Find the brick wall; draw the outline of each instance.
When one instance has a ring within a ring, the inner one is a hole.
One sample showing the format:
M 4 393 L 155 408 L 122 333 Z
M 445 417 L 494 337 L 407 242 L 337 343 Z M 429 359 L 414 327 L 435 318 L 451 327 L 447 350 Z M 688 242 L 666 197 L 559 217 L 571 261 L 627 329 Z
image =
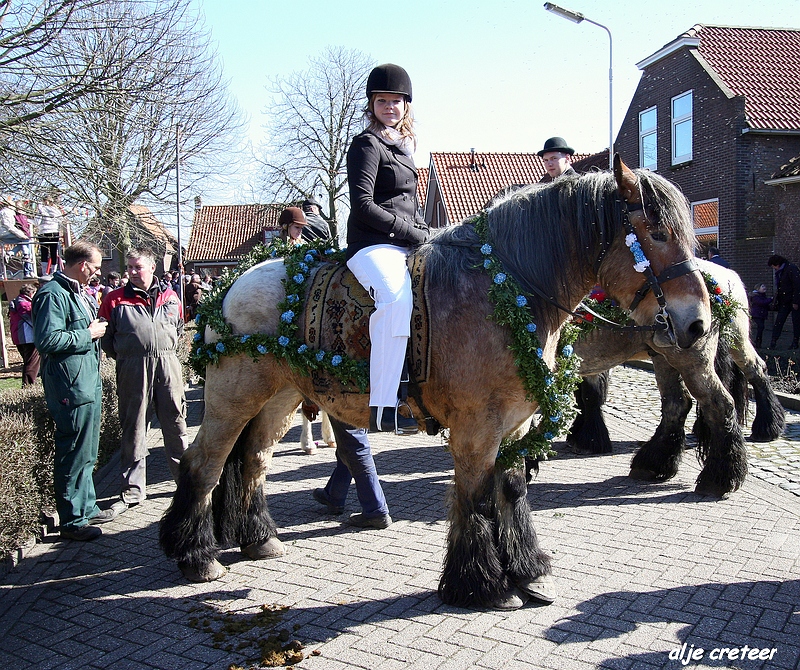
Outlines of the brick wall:
M 639 166 L 638 137 L 638 113 L 655 105 L 657 109 L 657 172 L 677 184 L 690 202 L 719 199 L 719 245 L 721 253 L 749 286 L 763 281 L 769 285 L 771 274 L 767 275 L 766 259 L 777 245 L 796 250 L 800 260 L 800 238 L 796 201 L 779 210 L 776 188 L 764 185 L 764 181 L 792 156 L 800 154 L 800 137 L 746 133 L 745 101 L 742 96 L 728 98 L 716 81 L 705 69 L 692 50 L 683 49 L 649 66 L 644 72 L 620 129 L 615 147 L 628 165 Z M 673 166 L 671 162 L 671 98 L 689 90 L 693 91 L 693 155 L 691 161 Z M 777 225 L 780 215 L 782 223 L 779 231 Z

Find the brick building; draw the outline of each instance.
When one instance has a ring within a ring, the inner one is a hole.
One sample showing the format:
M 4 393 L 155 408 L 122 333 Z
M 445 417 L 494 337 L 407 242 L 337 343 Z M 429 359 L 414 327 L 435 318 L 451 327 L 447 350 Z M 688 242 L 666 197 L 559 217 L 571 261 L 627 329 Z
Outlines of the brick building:
M 710 245 L 716 245 L 747 284 L 772 283 L 772 274 L 765 261 L 772 252 L 800 261 L 798 192 L 797 174 L 782 175 L 781 169 L 800 154 L 800 30 L 697 25 L 636 65 L 643 71 L 614 146 L 627 164 L 652 169 L 679 185 L 692 205 L 695 227 L 703 251 Z

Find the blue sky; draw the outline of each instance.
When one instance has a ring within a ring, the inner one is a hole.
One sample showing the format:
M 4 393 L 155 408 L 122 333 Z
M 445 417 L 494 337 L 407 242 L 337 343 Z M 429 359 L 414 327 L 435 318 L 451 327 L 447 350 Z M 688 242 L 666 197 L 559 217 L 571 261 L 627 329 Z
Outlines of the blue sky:
M 415 159 L 418 166 L 427 167 L 430 151 L 538 151 L 548 136 L 563 135 L 578 152 L 600 152 L 608 143 L 608 80 L 609 40 L 605 30 L 585 22 L 577 25 L 544 10 L 543 1 L 493 0 L 407 0 L 393 4 L 347 0 L 339 2 L 312 0 L 195 0 L 218 48 L 232 92 L 250 119 L 250 138 L 256 145 L 261 139 L 270 78 L 307 69 L 309 60 L 329 45 L 358 49 L 377 61 L 401 64 L 412 77 L 419 144 Z M 614 136 L 641 75 L 635 64 L 698 23 L 737 26 L 800 28 L 800 0 L 761 1 L 743 0 L 673 0 L 666 2 L 633 2 L 629 0 L 560 0 L 555 4 L 577 11 L 609 28 L 613 37 Z M 230 197 L 242 202 L 253 202 L 253 196 L 240 190 Z

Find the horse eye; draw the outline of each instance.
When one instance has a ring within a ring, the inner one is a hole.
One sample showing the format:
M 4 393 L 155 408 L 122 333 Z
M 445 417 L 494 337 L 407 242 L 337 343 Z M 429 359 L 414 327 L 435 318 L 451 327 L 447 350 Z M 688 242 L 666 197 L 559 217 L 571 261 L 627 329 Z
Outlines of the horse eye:
M 655 231 L 650 233 L 651 239 L 658 242 L 667 242 L 667 236 L 666 232 L 662 231 Z

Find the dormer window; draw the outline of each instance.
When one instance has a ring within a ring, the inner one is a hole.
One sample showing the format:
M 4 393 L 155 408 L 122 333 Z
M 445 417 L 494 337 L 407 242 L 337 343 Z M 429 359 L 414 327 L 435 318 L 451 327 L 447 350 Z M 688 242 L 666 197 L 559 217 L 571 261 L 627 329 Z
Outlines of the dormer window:
M 688 91 L 671 99 L 671 108 L 672 164 L 675 165 L 692 160 L 692 91 Z

